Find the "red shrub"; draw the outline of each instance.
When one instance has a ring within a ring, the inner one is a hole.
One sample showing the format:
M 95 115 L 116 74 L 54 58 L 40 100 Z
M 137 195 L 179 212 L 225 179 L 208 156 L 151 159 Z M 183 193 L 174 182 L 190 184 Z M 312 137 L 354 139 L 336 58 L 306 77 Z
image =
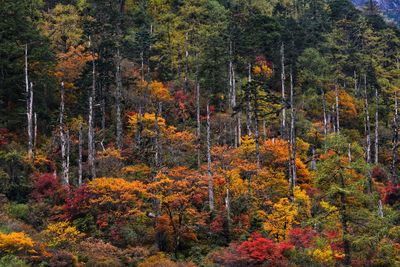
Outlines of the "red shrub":
M 293 228 L 289 233 L 289 242 L 295 246 L 297 248 L 308 248 L 313 246 L 314 245 L 315 237 L 317 236 L 317 232 L 311 228 L 309 227 L 307 228 Z
M 38 201 L 44 201 L 48 202 L 52 204 L 59 204 L 64 202 L 67 195 L 68 190 L 67 186 L 61 184 L 59 177 L 58 177 L 51 173 L 43 173 L 34 177 L 34 188 L 32 193 L 32 197 Z

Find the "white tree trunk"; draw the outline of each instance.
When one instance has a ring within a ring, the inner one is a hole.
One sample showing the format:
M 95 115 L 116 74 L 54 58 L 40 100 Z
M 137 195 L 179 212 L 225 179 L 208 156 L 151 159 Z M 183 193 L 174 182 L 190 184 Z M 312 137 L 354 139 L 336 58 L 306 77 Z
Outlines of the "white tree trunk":
M 286 106 L 285 99 L 285 62 L 284 49 L 284 45 L 282 42 L 280 51 L 281 55 L 281 88 L 282 106 L 283 104 L 282 113 L 281 128 L 282 132 L 282 136 L 285 136 L 286 126 L 286 111 L 285 104 Z
M 201 129 L 200 110 L 200 87 L 199 82 L 197 82 L 196 87 L 196 118 L 197 126 L 196 130 L 197 146 L 197 165 L 199 169 L 201 165 L 200 147 L 201 145 Z
M 65 99 L 65 95 L 64 82 L 61 82 L 60 93 L 61 97 L 60 106 L 59 129 L 60 133 L 61 152 L 62 170 L 61 178 L 63 183 L 67 185 L 69 184 L 69 175 L 67 163 L 67 144 L 65 127 L 64 122 L 65 102 L 64 97 Z
M 210 114 L 209 103 L 207 103 L 207 152 L 207 164 L 208 184 L 209 203 L 209 207 L 212 212 L 214 209 L 214 199 L 213 184 L 213 180 L 211 168 L 211 147 L 210 118 Z
M 78 136 L 79 134 L 78 140 L 78 154 L 79 152 L 78 159 L 78 184 L 79 186 L 82 185 L 82 176 L 83 172 L 82 163 L 83 142 L 83 135 L 82 128 L 82 124 L 80 121 L 79 126 L 79 130 Z
M 26 43 L 25 48 L 25 77 L 26 97 L 27 95 L 26 104 L 27 108 L 26 112 L 27 116 L 27 123 L 28 143 L 28 157 L 32 162 L 33 160 L 33 108 L 33 86 L 32 82 L 29 82 L 28 69 L 28 47 Z
M 122 91 L 122 87 L 121 66 L 121 59 L 119 50 L 118 48 L 117 55 L 117 60 L 116 81 L 116 139 L 117 147 L 120 151 L 122 148 L 122 140 L 123 136 L 122 123 L 122 114 L 121 116 L 122 110 L 121 105 Z
M 379 100 L 378 91 L 376 87 L 375 90 L 375 100 L 376 104 L 375 111 L 375 143 L 374 141 L 375 149 L 375 153 L 374 158 L 375 164 L 378 164 L 379 162 Z
M 339 120 L 340 122 L 339 115 L 339 92 L 337 84 L 335 84 L 335 101 L 336 117 L 336 131 L 339 135 L 340 131 L 340 125 Z
M 88 166 L 91 174 L 91 178 L 94 179 L 96 176 L 95 163 L 95 159 L 94 138 L 93 119 L 93 98 L 89 96 L 89 108 L 88 127 Z
M 249 98 L 249 95 L 248 95 L 247 94 L 246 107 L 246 119 L 247 135 L 250 136 L 252 135 L 251 126 L 251 120 L 252 122 L 251 115 L 251 106 Z M 248 81 L 249 85 L 247 86 L 250 86 L 250 83 L 252 79 L 251 74 L 251 65 L 249 62 L 248 67 Z M 249 91 L 248 93 L 249 94 Z
M 367 86 L 366 75 L 364 75 L 364 94 L 365 108 L 365 112 L 366 132 L 366 162 L 369 163 L 371 162 L 371 131 L 370 122 L 369 109 L 367 91 Z

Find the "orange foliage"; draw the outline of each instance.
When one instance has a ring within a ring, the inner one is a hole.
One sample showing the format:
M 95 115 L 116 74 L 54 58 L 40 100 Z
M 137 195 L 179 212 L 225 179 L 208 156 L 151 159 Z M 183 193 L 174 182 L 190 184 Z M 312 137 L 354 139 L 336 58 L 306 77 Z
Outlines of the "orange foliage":
M 355 101 L 352 96 L 349 95 L 345 90 L 341 89 L 339 89 L 339 105 L 340 115 L 344 118 L 353 118 L 357 115 L 357 111 Z M 334 106 L 336 102 L 336 93 L 334 90 L 327 92 L 326 97 L 327 105 L 330 106 Z
M 54 75 L 64 82 L 66 88 L 74 88 L 73 82 L 78 78 L 87 62 L 94 59 L 91 53 L 84 51 L 87 49 L 83 45 L 79 45 L 76 47 L 70 47 L 66 53 L 60 53 L 57 55 L 58 59 L 58 63 L 55 69 Z
M 22 232 L 13 232 L 9 234 L 5 234 L 0 232 L 0 252 L 10 253 L 25 252 L 29 252 L 33 251 L 34 243 L 31 238 L 24 233 Z

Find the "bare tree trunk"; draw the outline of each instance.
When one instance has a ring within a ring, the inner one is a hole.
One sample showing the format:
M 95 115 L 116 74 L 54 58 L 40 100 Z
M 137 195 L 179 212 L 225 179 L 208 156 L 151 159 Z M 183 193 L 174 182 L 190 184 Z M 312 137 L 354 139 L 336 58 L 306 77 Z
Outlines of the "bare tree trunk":
M 78 154 L 79 152 L 78 159 L 78 185 L 80 186 L 82 183 L 82 172 L 83 174 L 82 167 L 82 155 L 83 137 L 82 128 L 82 124 L 80 121 L 79 126 L 79 131 L 78 136 L 79 134 L 78 140 L 79 138 L 78 145 Z
M 290 97 L 291 113 L 291 117 L 290 136 L 292 149 L 292 161 L 293 159 L 292 168 L 293 171 L 292 176 L 292 184 L 293 190 L 296 185 L 297 179 L 297 174 L 296 153 L 296 144 L 295 123 L 295 116 L 294 99 L 294 95 L 293 78 L 292 71 L 290 71 Z
M 371 130 L 370 123 L 369 108 L 368 104 L 367 87 L 366 75 L 364 75 L 364 96 L 365 104 L 365 108 L 366 132 L 366 162 L 369 163 L 371 162 L 371 136 L 370 138 Z
M 188 71 L 189 73 L 188 66 L 189 53 L 188 48 L 188 32 L 186 32 L 185 35 L 185 69 L 184 86 L 185 92 L 187 92 L 188 86 Z
M 260 153 L 259 130 L 259 123 L 257 111 L 256 112 L 257 106 L 255 106 L 255 134 L 256 152 L 256 165 L 258 170 L 260 167 Z
M 374 161 L 376 165 L 377 164 L 379 163 L 379 100 L 378 91 L 376 87 L 375 90 L 375 106 L 376 104 L 375 111 L 375 143 L 374 141 L 375 149 Z
M 211 150 L 210 121 L 210 114 L 209 103 L 207 103 L 207 161 L 208 185 L 209 203 L 209 207 L 212 212 L 214 209 L 214 199 L 213 184 L 213 180 L 211 168 Z
M 117 147 L 120 151 L 122 148 L 122 140 L 123 136 L 122 123 L 122 114 L 121 116 L 122 110 L 121 105 L 122 91 L 122 87 L 121 66 L 121 58 L 119 49 L 118 48 L 117 55 L 117 60 L 116 81 L 116 131 L 116 139 Z
M 379 217 L 383 218 L 384 217 L 384 213 L 383 208 L 382 200 L 379 200 L 378 203 L 378 213 Z
M 239 111 L 237 115 L 237 135 L 238 133 L 237 140 L 238 146 L 242 145 L 241 144 L 241 135 L 242 137 L 241 132 L 242 132 L 241 123 L 241 112 Z
M 33 127 L 32 123 L 33 115 L 32 116 L 33 110 L 33 86 L 32 82 L 29 82 L 28 69 L 28 47 L 26 43 L 25 48 L 25 81 L 27 100 L 26 99 L 27 111 L 27 121 L 28 143 L 28 157 L 32 162 L 33 160 Z
M 59 125 L 61 145 L 62 174 L 61 177 L 63 183 L 67 185 L 69 184 L 69 173 L 67 163 L 67 144 L 65 128 L 64 123 L 65 101 L 64 102 L 65 93 L 64 86 L 64 82 L 61 82 L 60 93 L 61 93 L 60 110 L 60 114 L 59 121 L 60 125 Z
M 160 130 L 158 122 L 159 117 L 161 117 L 162 111 L 162 104 L 160 101 L 158 104 L 158 110 L 155 114 L 155 126 L 156 130 L 155 147 L 155 164 L 157 169 L 159 169 L 161 165 L 161 137 Z
M 251 126 L 251 111 L 250 96 L 248 95 L 245 97 L 247 98 L 246 103 L 246 119 L 247 135 L 250 136 L 252 135 Z M 249 62 L 248 67 L 248 81 L 249 85 L 247 86 L 250 86 L 251 79 L 251 65 Z
M 95 116 L 94 109 L 94 104 L 96 93 L 96 72 L 94 56 L 94 50 L 92 50 L 93 59 L 92 62 L 92 92 L 90 97 L 89 98 L 89 108 L 88 129 L 88 166 L 90 170 L 92 180 L 96 177 L 95 159 L 96 151 L 95 145 L 94 120 Z
M 37 152 L 37 114 L 35 111 L 34 116 L 34 129 L 33 146 L 33 160 L 35 159 Z
M 395 95 L 394 104 L 395 102 L 394 109 L 393 127 L 392 148 L 392 154 L 391 175 L 391 179 L 392 183 L 396 184 L 397 178 L 397 170 L 398 154 L 397 149 L 398 151 L 398 138 L 399 140 L 398 133 L 398 102 L 397 93 L 395 90 L 394 97 Z
M 201 165 L 200 147 L 201 145 L 201 129 L 200 110 L 200 86 L 198 82 L 196 85 L 196 118 L 197 126 L 196 130 L 197 144 L 197 165 L 199 169 Z
M 350 164 L 352 161 L 352 154 L 351 149 L 351 145 L 349 142 L 348 147 L 348 160 Z
M 323 89 L 321 89 L 322 101 L 323 110 L 324 126 L 324 150 L 326 153 L 326 143 L 328 132 L 328 123 L 326 107 L 326 103 L 325 94 Z
M 91 176 L 92 179 L 96 177 L 95 162 L 95 158 L 94 139 L 93 118 L 93 98 L 89 96 L 89 109 L 88 128 L 88 165 L 90 170 Z
M 285 99 L 285 64 L 284 49 L 284 45 L 282 42 L 280 51 L 281 55 L 281 93 L 283 109 L 282 108 L 282 113 L 281 128 L 282 136 L 284 136 L 286 131 L 286 111 L 285 104 L 286 106 Z
M 313 170 L 313 171 L 317 170 L 316 163 L 315 147 L 313 145 L 312 147 L 312 153 L 311 166 L 311 170 Z
M 335 101 L 336 117 L 336 131 L 339 135 L 340 131 L 339 114 L 339 92 L 337 84 L 335 82 Z
M 70 160 L 70 139 L 69 130 L 67 129 L 65 133 L 66 143 L 66 172 L 68 175 L 68 185 L 69 183 L 69 176 Z

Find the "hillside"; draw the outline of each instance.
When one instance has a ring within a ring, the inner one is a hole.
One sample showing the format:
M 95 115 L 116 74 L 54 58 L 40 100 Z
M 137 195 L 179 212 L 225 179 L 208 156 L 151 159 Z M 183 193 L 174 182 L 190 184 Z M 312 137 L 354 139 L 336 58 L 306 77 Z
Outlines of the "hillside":
M 363 10 L 361 1 L 339 0 L 250 0 L 0 0 L 0 267 L 244 267 L 283 267 L 400 266 L 400 130 L 399 107 L 400 85 L 400 31 L 394 23 L 386 19 L 375 8 Z M 397 1 L 380 1 L 379 6 L 387 16 L 397 18 Z

